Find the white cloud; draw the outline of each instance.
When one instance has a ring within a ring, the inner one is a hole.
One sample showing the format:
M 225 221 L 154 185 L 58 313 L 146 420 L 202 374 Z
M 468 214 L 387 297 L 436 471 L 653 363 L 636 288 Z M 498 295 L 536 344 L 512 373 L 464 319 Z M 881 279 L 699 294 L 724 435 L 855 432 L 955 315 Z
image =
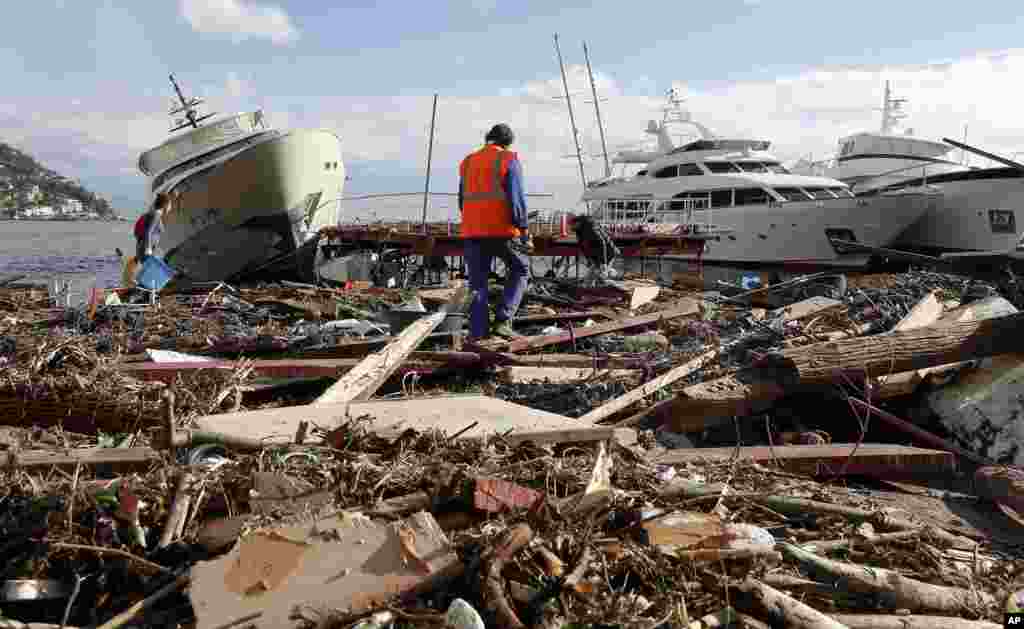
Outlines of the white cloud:
M 248 81 L 242 78 L 236 72 L 232 71 L 228 73 L 225 86 L 225 90 L 228 96 L 235 98 L 239 98 L 246 94 L 249 90 L 250 85 Z
M 235 41 L 241 41 L 252 37 L 259 38 L 269 38 L 274 44 L 283 45 L 299 39 L 299 32 L 292 23 L 290 16 L 281 7 L 268 5 L 256 5 L 240 0 L 180 0 L 181 13 L 196 32 L 228 35 Z
M 1024 96 L 1024 53 L 1024 49 L 983 54 L 934 64 L 894 67 L 824 67 L 768 81 L 734 83 L 706 90 L 683 89 L 693 117 L 721 135 L 771 139 L 774 152 L 785 161 L 812 154 L 819 159 L 831 155 L 840 136 L 878 128 L 884 80 L 889 79 L 899 96 L 907 98 L 908 125 L 926 138 L 962 137 L 964 123 L 969 125 L 968 143 L 1007 157 L 1024 149 L 1024 135 L 1016 105 Z M 550 74 L 486 97 L 469 94 L 439 98 L 433 168 L 433 191 L 453 191 L 458 160 L 482 142 L 484 134 L 495 122 L 507 122 L 514 129 L 530 192 L 554 192 L 558 207 L 575 207 L 581 190 L 576 160 L 563 157 L 574 151 L 567 116 L 560 76 Z M 45 102 L 0 102 L 0 137 L 10 138 L 45 161 L 68 155 L 67 137 L 73 138 L 72 149 L 92 156 L 87 168 L 111 173 L 133 165 L 138 153 L 166 139 L 168 119 L 164 113 L 165 94 L 144 104 L 125 104 L 122 111 L 105 111 L 105 99 L 84 100 L 77 112 L 57 111 Z M 374 162 L 374 187 L 381 191 L 406 186 L 388 181 L 389 166 L 405 172 L 419 172 L 425 163 L 432 97 L 385 97 L 329 96 L 319 99 L 316 110 L 274 111 L 272 94 L 259 94 L 268 98 L 268 122 L 283 128 L 300 123 L 338 130 L 346 162 Z M 667 83 L 638 96 L 632 84 L 623 89 L 615 79 L 595 68 L 608 144 L 611 151 L 648 142 L 652 137 L 643 133 L 648 119 L 660 119 Z M 584 153 L 595 156 L 601 148 L 585 69 L 573 65 L 567 71 Z M 219 106 L 233 102 L 231 78 L 211 95 L 210 105 L 214 110 L 229 111 L 243 108 Z M 604 173 L 600 158 L 586 161 L 589 178 Z M 26 124 L 33 111 L 47 124 Z M 981 157 L 971 157 L 972 163 L 982 165 Z

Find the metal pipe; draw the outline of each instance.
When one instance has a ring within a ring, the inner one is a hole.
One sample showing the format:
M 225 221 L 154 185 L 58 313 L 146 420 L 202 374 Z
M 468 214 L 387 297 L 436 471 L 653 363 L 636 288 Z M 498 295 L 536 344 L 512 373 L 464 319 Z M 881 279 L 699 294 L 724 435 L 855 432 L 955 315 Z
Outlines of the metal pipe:
M 425 188 L 423 197 L 422 226 L 423 233 L 427 234 L 427 215 L 429 195 L 432 159 L 432 152 L 434 141 L 434 136 L 437 106 L 438 94 L 434 93 L 428 148 L 428 152 L 426 168 Z
M 586 42 L 583 42 L 583 47 L 588 75 L 593 96 L 603 155 L 605 166 L 605 176 L 610 177 L 612 173 L 608 155 L 606 142 L 596 89 L 588 53 Z
M 564 66 L 557 33 L 553 35 L 562 78 L 573 137 L 581 178 L 584 188 L 586 188 L 587 183 L 579 141 L 579 137 L 574 117 Z

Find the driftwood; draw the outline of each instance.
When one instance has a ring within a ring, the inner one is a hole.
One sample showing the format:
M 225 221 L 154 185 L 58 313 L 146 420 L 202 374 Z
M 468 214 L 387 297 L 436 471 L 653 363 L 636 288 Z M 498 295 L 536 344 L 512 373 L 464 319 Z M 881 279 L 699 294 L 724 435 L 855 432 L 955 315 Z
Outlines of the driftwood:
M 718 355 L 718 350 L 714 349 L 705 352 L 685 363 L 624 394 L 601 405 L 579 418 L 579 421 L 594 423 L 604 420 L 648 396 L 670 385 L 676 381 L 687 376 L 706 365 Z
M 759 364 L 731 375 L 685 388 L 668 407 L 673 418 L 674 429 L 683 432 L 701 431 L 709 421 L 705 418 L 750 414 L 757 405 L 776 400 L 793 387 L 830 385 L 845 376 L 860 383 L 865 376 L 876 377 L 1003 354 L 1024 352 L 1024 337 L 1014 332 L 1024 321 L 1024 312 L 979 321 L 945 322 L 923 328 L 826 342 L 788 349 L 766 356 Z
M 862 614 L 834 614 L 834 618 L 851 629 L 1002 629 L 1003 625 L 985 621 L 976 621 L 953 617 L 916 615 L 884 615 Z
M 737 594 L 733 603 L 737 610 L 747 612 L 756 617 L 768 618 L 771 626 L 792 629 L 849 629 L 840 622 L 791 597 L 752 578 L 748 577 L 742 584 L 734 588 Z
M 795 561 L 816 580 L 832 584 L 839 590 L 858 593 L 875 594 L 879 603 L 889 609 L 924 610 L 959 614 L 976 606 L 993 604 L 996 600 L 990 595 L 980 591 L 971 591 L 961 588 L 935 585 L 905 577 L 893 570 L 832 561 L 788 543 L 780 543 L 777 548 L 788 558 Z
M 497 629 L 526 629 L 506 597 L 504 580 L 501 574 L 506 562 L 518 552 L 527 546 L 533 537 L 533 530 L 526 524 L 520 524 L 505 531 L 504 536 L 495 547 L 488 563 L 484 590 L 487 608 L 494 613 Z
M 311 405 L 318 406 L 329 405 L 369 399 L 426 337 L 443 322 L 447 315 L 461 308 L 467 297 L 468 291 L 460 286 L 451 299 L 441 311 L 425 316 L 409 325 L 384 348 L 364 359 L 343 376 L 315 400 Z

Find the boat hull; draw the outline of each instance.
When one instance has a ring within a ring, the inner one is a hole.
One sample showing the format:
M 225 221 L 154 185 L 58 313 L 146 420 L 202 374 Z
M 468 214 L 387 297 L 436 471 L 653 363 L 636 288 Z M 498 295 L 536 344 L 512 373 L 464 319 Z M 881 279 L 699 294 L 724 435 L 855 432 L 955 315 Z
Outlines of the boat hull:
M 713 224 L 733 231 L 711 242 L 700 258 L 708 262 L 756 264 L 864 265 L 869 258 L 860 254 L 846 252 L 831 239 L 849 240 L 875 247 L 887 246 L 905 229 L 924 214 L 936 201 L 936 195 L 922 192 L 873 197 L 869 199 L 848 198 L 820 201 L 793 202 L 767 205 L 753 205 L 693 211 L 693 223 Z M 696 254 L 670 256 L 674 259 L 698 259 Z
M 937 184 L 943 192 L 938 204 L 896 238 L 895 246 L 902 248 L 937 251 L 965 251 L 970 250 L 989 251 L 1014 249 L 1024 228 L 1024 178 L 964 180 Z
M 298 130 L 270 137 L 190 175 L 166 188 L 171 201 L 163 216 L 164 230 L 159 245 L 167 262 L 188 279 L 196 281 L 219 281 L 243 275 L 299 250 L 302 243 L 321 226 L 337 222 L 335 199 L 340 197 L 344 180 L 340 141 L 333 133 L 320 130 Z

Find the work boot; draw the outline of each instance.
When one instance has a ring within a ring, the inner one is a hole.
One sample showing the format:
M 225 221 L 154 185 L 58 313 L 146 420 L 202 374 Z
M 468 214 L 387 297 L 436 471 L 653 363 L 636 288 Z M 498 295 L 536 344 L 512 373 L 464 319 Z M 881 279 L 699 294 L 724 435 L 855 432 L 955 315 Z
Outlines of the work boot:
M 496 319 L 492 325 L 490 331 L 491 336 L 495 336 L 507 339 L 512 339 L 521 338 L 522 336 L 513 329 L 510 321 Z

